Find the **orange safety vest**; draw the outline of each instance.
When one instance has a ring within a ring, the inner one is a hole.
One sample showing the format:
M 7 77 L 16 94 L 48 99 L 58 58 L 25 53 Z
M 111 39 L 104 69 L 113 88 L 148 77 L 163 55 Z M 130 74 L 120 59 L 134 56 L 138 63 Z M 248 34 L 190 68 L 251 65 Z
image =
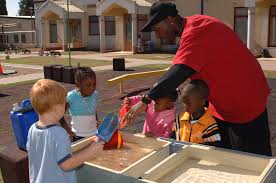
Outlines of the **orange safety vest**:
M 192 125 L 190 122 L 190 115 L 187 111 L 182 113 L 178 116 L 180 132 L 180 141 L 184 141 L 189 142 L 196 143 L 213 142 L 220 140 L 217 123 L 210 113 L 209 109 L 205 108 L 206 111 L 202 117 L 200 117 L 198 121 Z M 217 134 L 219 136 L 217 140 L 216 138 Z

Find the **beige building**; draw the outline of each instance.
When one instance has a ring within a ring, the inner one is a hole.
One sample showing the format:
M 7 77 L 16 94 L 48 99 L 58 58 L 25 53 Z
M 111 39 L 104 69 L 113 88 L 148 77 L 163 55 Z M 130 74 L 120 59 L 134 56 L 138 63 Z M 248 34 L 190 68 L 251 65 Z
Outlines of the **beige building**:
M 153 3 L 145 0 L 103 0 L 99 2 L 98 0 L 72 0 L 69 6 L 70 18 L 70 33 L 72 37 L 70 44 L 72 48 L 77 48 L 98 49 L 102 52 L 118 50 L 137 52 L 137 38 L 139 33 L 138 31 L 146 22 L 149 9 L 152 4 Z M 66 50 L 67 44 L 67 27 L 66 20 L 67 10 L 66 1 L 57 1 L 50 0 L 46 1 L 35 1 L 36 26 L 38 43 L 42 48 L 53 47 L 61 47 Z M 151 41 L 155 42 L 155 36 L 150 33 L 143 33 L 143 39 L 146 41 Z
M 34 17 L 26 16 L 12 16 L 0 15 L 0 42 L 1 48 L 5 47 L 6 44 L 17 46 L 28 47 L 34 47 L 36 42 L 35 40 L 34 21 Z
M 250 50 L 256 54 L 261 52 L 264 48 L 269 50 L 270 54 L 276 57 L 276 0 L 204 0 L 204 14 L 212 16 L 218 18 L 234 30 L 240 37 L 243 42 L 247 45 Z M 188 16 L 193 14 L 197 14 L 201 12 L 201 0 L 176 0 L 175 3 L 182 16 Z
M 71 43 L 71 47 L 75 48 L 98 49 L 102 52 L 118 50 L 137 52 L 137 40 L 138 34 L 141 35 L 149 47 L 156 50 L 172 50 L 177 49 L 177 45 L 165 45 L 160 41 L 156 39 L 154 33 L 140 33 L 139 30 L 145 24 L 150 7 L 156 0 L 72 0 L 69 7 L 70 15 L 70 33 L 72 36 Z M 273 56 L 276 56 L 276 0 L 204 0 L 203 9 L 204 14 L 216 17 L 233 29 L 240 37 L 252 52 L 256 53 L 260 53 L 263 48 L 268 49 Z M 60 47 L 66 49 L 67 45 L 66 22 L 66 0 L 49 0 L 47 1 L 35 0 L 36 27 L 38 44 L 42 47 Z M 177 5 L 177 8 L 182 16 L 189 16 L 195 14 L 200 14 L 202 7 L 201 0 L 170 0 Z

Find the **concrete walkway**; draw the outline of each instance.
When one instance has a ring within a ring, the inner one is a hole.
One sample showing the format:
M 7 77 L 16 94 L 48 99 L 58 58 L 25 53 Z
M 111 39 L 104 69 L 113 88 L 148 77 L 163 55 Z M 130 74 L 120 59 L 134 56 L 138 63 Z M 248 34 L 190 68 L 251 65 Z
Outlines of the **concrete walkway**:
M 126 68 L 135 67 L 146 65 L 155 64 L 171 64 L 171 62 L 170 61 L 158 60 L 140 59 L 134 58 L 126 58 Z M 0 84 L 8 84 L 17 82 L 21 82 L 31 80 L 39 79 L 44 77 L 43 73 L 37 73 L 35 74 L 30 74 L 22 76 L 10 77 L 0 79 Z M 113 57 L 120 56 L 120 53 L 115 53 L 117 54 L 111 53 L 99 54 L 95 54 L 77 55 L 73 55 L 72 58 L 79 59 L 90 59 L 99 60 L 112 61 Z M 263 70 L 268 71 L 276 71 L 276 58 L 259 58 L 258 60 Z M 44 70 L 42 66 L 33 65 L 15 64 L 5 63 L 1 63 L 5 66 L 16 67 L 34 69 Z M 98 71 L 108 70 L 112 70 L 112 62 L 110 62 L 110 65 L 101 66 L 95 67 L 93 67 L 93 70 Z M 22 57 L 26 57 L 26 55 L 20 55 L 16 55 L 20 58 L 22 56 Z M 66 58 L 69 56 L 65 55 L 62 55 L 61 58 Z M 124 54 L 126 53 L 121 53 Z
M 0 84 L 8 84 L 13 83 L 26 81 L 33 80 L 37 79 L 44 78 L 43 69 L 43 67 L 41 66 L 32 65 L 16 64 L 3 63 L 2 62 L 3 66 L 16 67 L 33 69 L 37 69 L 41 70 L 41 73 L 31 74 L 24 75 L 12 77 L 8 77 L 0 79 Z M 169 64 L 172 62 L 164 61 L 149 60 L 137 59 L 127 59 L 126 66 L 126 68 L 136 67 L 145 65 L 160 64 Z M 95 71 L 112 70 L 113 68 L 112 62 L 108 65 L 103 66 L 93 67 L 94 72 Z
M 264 71 L 276 71 L 276 58 L 268 60 L 259 60 L 259 62 L 261 66 Z
M 16 64 L 6 63 L 2 63 L 2 66 L 14 67 L 23 68 L 34 69 L 43 70 L 43 67 L 41 66 L 34 65 L 20 64 Z
M 44 74 L 42 73 L 36 73 L 34 74 L 30 74 L 24 75 L 13 77 L 8 77 L 0 79 L 0 84 L 9 84 L 14 83 L 27 81 L 34 80 L 42 78 L 44 78 Z

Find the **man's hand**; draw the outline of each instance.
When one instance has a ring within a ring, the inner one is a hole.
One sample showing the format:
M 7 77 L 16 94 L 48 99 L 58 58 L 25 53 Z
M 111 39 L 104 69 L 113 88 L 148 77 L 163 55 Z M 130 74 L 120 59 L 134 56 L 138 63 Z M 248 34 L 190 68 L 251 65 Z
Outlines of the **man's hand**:
M 176 123 L 175 121 L 172 125 L 172 131 L 176 131 Z
M 137 116 L 146 109 L 147 105 L 145 104 L 141 101 L 131 107 L 129 111 L 124 117 L 125 118 L 123 118 L 121 123 L 124 123 L 126 119 L 127 121 L 128 119 L 128 123 L 131 123 L 129 124 L 133 123 L 134 120 L 136 116 Z

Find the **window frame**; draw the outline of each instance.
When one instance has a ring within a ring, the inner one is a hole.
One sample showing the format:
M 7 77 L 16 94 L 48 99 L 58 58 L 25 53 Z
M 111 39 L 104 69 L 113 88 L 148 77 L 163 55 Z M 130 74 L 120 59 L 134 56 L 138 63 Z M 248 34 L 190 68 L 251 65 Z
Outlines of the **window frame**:
M 13 36 L 14 42 L 15 44 L 19 44 L 19 35 L 18 34 L 14 34 Z M 17 38 L 17 39 L 14 38 L 18 37 Z
M 107 16 L 105 18 L 105 35 L 112 36 L 116 35 L 116 23 L 115 16 L 111 16 L 109 17 L 114 17 L 114 20 L 109 20 L 106 18 Z M 107 24 L 110 23 L 114 23 L 114 32 L 109 33 L 111 32 L 106 32 L 111 30 L 107 29 Z
M 276 47 L 276 42 L 275 45 L 271 44 L 270 43 L 270 39 L 272 34 L 271 31 L 271 25 L 272 17 L 276 17 L 276 13 L 275 15 L 272 15 L 272 10 L 274 7 L 276 12 L 276 5 L 272 5 L 270 6 L 269 15 L 269 20 L 268 35 L 268 47 Z
M 234 24 L 233 29 L 235 33 L 237 33 L 236 30 L 236 23 L 238 18 L 247 18 L 247 23 L 248 21 L 248 14 L 244 15 L 237 15 L 237 13 L 236 13 L 238 9 L 247 9 L 248 12 L 248 7 L 234 7 Z M 241 39 L 238 34 L 237 34 L 240 39 Z
M 21 34 L 21 43 L 26 44 L 27 43 L 26 34 Z M 24 39 L 23 39 L 24 36 Z M 24 41 L 23 41 L 24 40 Z
M 100 34 L 99 21 L 99 16 L 95 15 L 90 15 L 92 16 L 89 16 L 89 35 L 92 36 L 98 36 Z M 92 24 L 97 24 L 98 28 L 98 33 L 93 33 L 92 29 L 95 27 L 93 25 L 91 29 L 91 24 L 94 25 Z M 96 17 L 97 17 L 97 21 L 95 20 L 91 20 L 90 17 Z

